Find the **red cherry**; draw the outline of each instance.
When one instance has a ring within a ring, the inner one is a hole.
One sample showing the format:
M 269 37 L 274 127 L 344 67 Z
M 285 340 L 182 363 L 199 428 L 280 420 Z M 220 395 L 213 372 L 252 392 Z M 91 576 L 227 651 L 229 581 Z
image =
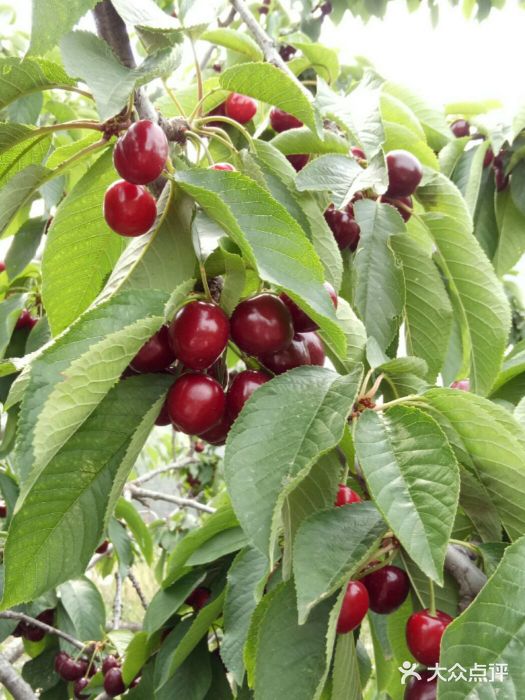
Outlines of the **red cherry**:
M 279 54 L 283 60 L 283 61 L 287 62 L 294 56 L 298 49 L 290 45 L 281 45 L 279 49 Z
M 366 155 L 364 151 L 360 148 L 355 146 L 351 146 L 350 151 L 351 155 L 355 157 L 357 159 L 365 160 L 366 159 Z
M 410 679 L 405 690 L 404 696 L 404 700 L 436 700 L 437 696 L 437 683 L 438 677 L 435 672 L 427 670 L 418 671 L 420 679 L 414 677 Z
M 270 370 L 276 374 L 281 374 L 291 369 L 301 366 L 310 364 L 310 356 L 304 339 L 299 333 L 293 337 L 291 344 L 286 348 L 276 353 L 264 355 L 261 356 L 261 362 Z
M 113 655 L 108 655 L 104 660 L 102 664 L 102 671 L 103 675 L 106 675 L 110 669 L 115 668 L 120 668 L 121 664 L 118 658 Z
M 328 207 L 324 214 L 326 220 L 332 232 L 340 250 L 348 248 L 353 251 L 357 248 L 360 236 L 360 228 L 353 216 L 353 210 L 343 209 L 345 210 L 336 210 L 333 204 Z
M 6 266 L 4 262 L 2 261 L 0 261 L 0 272 L 2 272 L 6 270 Z
M 401 606 L 407 597 L 410 589 L 409 579 L 405 571 L 396 566 L 391 565 L 387 565 L 376 571 L 366 575 L 361 580 L 367 589 L 369 595 L 370 605 L 370 609 L 379 614 L 388 614 L 394 611 Z
M 349 504 L 354 503 L 361 502 L 361 497 L 353 490 L 349 487 L 343 484 L 339 484 L 338 490 L 335 503 L 335 507 L 340 507 Z
M 60 665 L 60 669 L 58 672 L 62 679 L 69 682 L 78 680 L 86 675 L 88 667 L 88 662 L 83 659 L 75 660 L 68 656 L 68 658 L 63 660 Z
M 205 447 L 204 443 L 200 440 L 197 440 L 194 445 L 195 452 L 200 453 L 204 452 L 205 448 Z
M 232 165 L 228 163 L 224 163 L 220 162 L 221 163 L 216 163 L 208 168 L 211 169 L 221 171 L 236 171 L 235 167 Z
M 216 425 L 221 419 L 224 413 L 226 404 L 224 390 L 216 380 L 209 376 L 196 373 L 187 373 L 178 378 L 171 388 L 167 397 L 168 411 L 172 422 L 177 429 L 184 433 L 198 435 L 206 432 Z
M 326 357 L 323 343 L 317 332 L 308 332 L 306 333 L 300 333 L 296 335 L 302 339 L 306 346 L 309 357 L 309 364 L 319 366 L 324 366 Z
M 105 539 L 96 549 L 95 552 L 99 554 L 104 554 L 108 551 L 109 545 L 109 540 Z
M 271 127 L 278 133 L 303 126 L 303 122 L 298 119 L 294 116 L 274 106 L 270 112 L 269 119 Z
M 23 635 L 27 640 L 34 642 L 38 642 L 42 640 L 46 634 L 44 630 L 31 624 L 25 624 Z M 37 615 L 36 619 L 45 624 L 52 626 L 54 622 L 55 613 L 54 609 L 47 609 Z
M 310 318 L 290 297 L 284 293 L 280 293 L 280 298 L 288 308 L 292 317 L 295 332 L 303 333 L 319 329 L 317 323 Z M 335 308 L 337 309 L 338 299 L 336 292 L 330 283 L 324 281 L 324 286 L 330 297 Z
M 141 185 L 152 182 L 162 173 L 168 156 L 169 146 L 165 133 L 160 126 L 148 120 L 140 120 L 131 125 L 125 134 L 118 139 L 113 155 L 114 166 L 121 177 L 128 182 Z
M 103 686 L 107 694 L 111 697 L 115 697 L 125 692 L 126 688 L 122 678 L 122 674 L 120 668 L 115 667 L 108 670 L 104 677 Z
M 470 125 L 468 121 L 464 119 L 458 119 L 451 124 L 450 128 L 455 137 L 459 138 L 469 136 L 470 134 Z
M 146 188 L 121 180 L 114 183 L 106 190 L 103 207 L 104 217 L 109 227 L 118 234 L 127 237 L 135 237 L 146 233 L 154 224 L 157 212 L 155 199 Z
M 54 664 L 54 669 L 57 674 L 61 675 L 61 668 L 64 662 L 70 659 L 70 656 L 64 651 L 59 651 L 55 657 Z
M 7 516 L 7 508 L 5 502 L 0 502 L 0 518 L 6 518 Z
M 269 381 L 270 377 L 264 372 L 252 370 L 247 370 L 241 372 L 235 376 L 227 393 L 226 398 L 227 411 L 232 420 L 235 420 L 241 411 L 244 405 L 256 390 L 263 384 Z
M 483 164 L 483 168 L 490 166 L 494 159 L 494 153 L 490 145 L 485 154 Z
M 187 367 L 191 369 L 203 370 L 211 366 L 220 356 L 226 347 L 229 336 L 229 322 L 227 317 L 220 307 L 212 303 L 201 301 L 192 301 L 180 309 L 169 328 L 171 346 L 178 359 Z
M 88 700 L 90 696 L 87 694 L 83 694 L 82 691 L 86 688 L 90 681 L 86 678 L 78 679 L 74 685 L 74 697 L 78 700 Z
M 197 611 L 202 609 L 206 605 L 209 600 L 211 596 L 211 592 L 207 587 L 199 586 L 189 595 L 185 601 L 186 604 L 192 607 Z
M 411 196 L 394 198 L 387 197 L 384 195 L 380 197 L 380 201 L 383 203 L 389 204 L 397 209 L 402 218 L 405 223 L 411 218 L 412 212 L 407 210 L 407 208 L 411 210 L 413 209 L 413 201 Z
M 229 415 L 225 412 L 217 424 L 215 425 L 209 430 L 200 434 L 199 436 L 208 443 L 216 446 L 220 446 L 225 444 L 229 431 L 233 422 Z
M 461 380 L 455 381 L 451 384 L 451 388 L 460 390 L 465 391 L 470 391 L 470 383 L 469 379 L 463 379 Z
M 364 585 L 359 581 L 355 581 L 351 580 L 347 586 L 337 623 L 337 634 L 343 634 L 348 633 L 357 627 L 362 621 L 368 611 L 369 603 L 369 598 L 368 593 Z
M 405 150 L 395 150 L 388 153 L 386 157 L 387 168 L 388 170 L 389 186 L 386 195 L 390 197 L 398 198 L 412 195 L 420 184 L 423 174 L 422 166 L 418 159 L 411 153 Z
M 38 321 L 38 319 L 32 316 L 30 312 L 27 309 L 23 309 L 18 318 L 15 327 L 18 330 L 23 329 L 27 329 L 31 330 L 35 326 Z
M 439 661 L 441 639 L 447 626 L 452 622 L 453 618 L 444 612 L 437 610 L 435 616 L 431 615 L 428 609 L 425 609 L 412 614 L 407 621 L 406 630 L 406 638 L 408 647 L 415 658 L 421 663 L 427 666 L 435 666 Z
M 248 122 L 253 118 L 257 111 L 257 103 L 250 97 L 237 93 L 232 93 L 225 102 L 225 107 L 224 107 L 226 116 L 236 121 L 241 124 L 244 124 Z
M 292 154 L 286 156 L 287 160 L 290 162 L 294 169 L 298 172 L 305 167 L 309 160 L 309 154 Z
M 279 297 L 273 294 L 263 293 L 241 302 L 235 309 L 231 318 L 231 335 L 233 340 L 242 351 L 252 355 L 269 354 L 283 350 L 289 346 L 293 337 L 293 329 L 292 320 L 289 310 Z
M 140 373 L 159 372 L 170 366 L 175 361 L 175 354 L 171 348 L 168 329 L 165 325 L 156 333 L 145 343 L 131 362 L 131 368 Z
M 505 190 L 509 184 L 510 179 L 509 176 L 505 174 L 504 170 L 494 165 L 495 182 L 496 188 L 498 192 Z
M 158 416 L 155 421 L 155 426 L 168 426 L 171 422 L 168 409 L 167 402 L 165 401 L 162 406 L 161 410 Z

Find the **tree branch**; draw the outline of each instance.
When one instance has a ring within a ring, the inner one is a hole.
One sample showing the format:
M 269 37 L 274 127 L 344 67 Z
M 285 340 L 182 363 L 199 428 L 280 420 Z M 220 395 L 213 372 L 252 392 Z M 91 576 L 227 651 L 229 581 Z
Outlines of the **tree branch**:
M 37 700 L 37 697 L 28 683 L 24 680 L 22 678 L 13 667 L 4 654 L 0 653 L 0 682 L 9 692 L 14 699 L 15 700 Z
M 114 630 L 118 630 L 120 627 L 122 612 L 122 579 L 120 573 L 117 571 L 115 574 L 115 593 L 113 605 L 113 618 L 112 625 Z
M 199 461 L 194 458 L 188 457 L 182 460 L 158 468 L 142 475 L 127 484 L 129 485 L 138 486 L 164 473 L 175 470 L 182 469 Z
M 79 640 L 64 632 L 37 619 L 29 616 L 23 613 L 12 611 L 4 611 L 0 613 L 0 618 L 21 621 L 41 629 L 48 634 L 54 635 L 60 637 L 72 645 L 81 650 L 85 648 L 85 644 Z
M 145 499 L 158 500 L 176 504 L 181 507 L 193 508 L 206 513 L 214 513 L 215 509 L 198 501 L 191 499 L 149 490 L 137 487 L 130 483 L 126 487 L 132 497 L 138 500 Z
M 487 581 L 487 577 L 475 564 L 470 558 L 463 548 L 454 545 L 449 545 L 446 553 L 445 562 L 445 570 L 458 582 L 459 594 L 459 608 L 462 612 L 475 598 Z
M 128 570 L 128 577 L 139 598 L 139 599 L 144 610 L 148 610 L 148 603 L 146 598 L 143 592 L 139 582 L 131 570 Z

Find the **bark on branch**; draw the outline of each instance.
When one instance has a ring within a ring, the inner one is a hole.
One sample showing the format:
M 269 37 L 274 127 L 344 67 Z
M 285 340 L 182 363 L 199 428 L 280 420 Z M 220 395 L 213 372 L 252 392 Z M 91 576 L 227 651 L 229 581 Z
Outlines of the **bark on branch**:
M 15 700 L 37 700 L 37 697 L 30 686 L 18 673 L 13 667 L 4 654 L 0 653 L 0 684 L 4 686 Z
M 487 581 L 487 576 L 479 569 L 462 548 L 451 544 L 448 547 L 445 559 L 445 570 L 457 581 L 459 592 L 459 608 L 462 612 L 475 598 Z
M 141 488 L 136 486 L 132 483 L 129 483 L 126 487 L 132 497 L 138 500 L 147 499 L 163 501 L 176 504 L 181 507 L 193 508 L 206 513 L 214 513 L 215 509 L 198 501 L 170 494 L 166 494 Z
M 14 620 L 28 624 L 43 630 L 48 634 L 54 635 L 60 637 L 72 645 L 81 650 L 85 649 L 85 644 L 81 641 L 64 632 L 37 619 L 22 613 L 7 610 L 7 611 L 0 612 L 0 618 Z

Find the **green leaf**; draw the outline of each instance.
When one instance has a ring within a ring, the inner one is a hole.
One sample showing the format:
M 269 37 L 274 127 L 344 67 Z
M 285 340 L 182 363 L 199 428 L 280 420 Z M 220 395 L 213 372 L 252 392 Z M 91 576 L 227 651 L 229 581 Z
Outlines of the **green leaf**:
M 347 350 L 346 357 L 341 361 L 331 346 L 330 341 L 321 330 L 320 334 L 328 355 L 339 372 L 343 374 L 349 372 L 354 368 L 356 363 L 363 362 L 364 358 L 364 352 L 367 338 L 365 327 L 355 314 L 350 305 L 345 299 L 339 298 L 338 306 L 336 314 L 347 340 Z
M 22 227 L 18 230 L 8 251 L 5 258 L 6 269 L 8 277 L 12 280 L 23 272 L 35 256 L 45 229 L 45 222 L 41 219 L 28 219 Z
M 82 577 L 62 584 L 57 591 L 62 605 L 67 613 L 73 625 L 74 635 L 81 640 L 95 640 L 100 638 L 105 632 L 106 617 L 105 604 L 99 591 L 93 582 L 86 577 Z
M 150 655 L 150 650 L 148 646 L 148 636 L 147 632 L 143 631 L 136 634 L 128 646 L 126 650 L 124 661 L 122 665 L 122 678 L 125 684 L 129 685 L 140 672 Z
M 29 58 L 19 58 L 9 57 L 0 59 L 0 109 L 26 95 L 39 91 L 62 87 L 66 88 L 75 85 L 75 81 L 70 78 L 61 66 L 48 60 Z
M 161 31 L 172 31 L 176 30 L 180 31 L 180 22 L 168 13 L 163 11 L 153 0 L 115 0 L 114 5 L 118 13 L 126 23 L 136 26 Z
M 511 270 L 525 252 L 525 243 L 523 233 L 525 226 L 525 216 L 516 206 L 509 190 L 498 192 L 495 200 L 496 208 L 496 216 L 499 233 L 497 248 L 493 260 L 493 264 L 497 273 L 500 277 Z
M 3 234 L 18 212 L 23 206 L 29 204 L 37 189 L 49 179 L 51 175 L 51 171 L 42 166 L 34 164 L 27 167 L 12 177 L 0 190 L 0 235 Z
M 421 393 L 428 388 L 428 383 L 426 380 L 428 373 L 428 367 L 425 361 L 418 357 L 414 356 L 408 356 L 406 357 L 398 357 L 383 363 L 379 367 L 375 368 L 377 375 L 384 374 L 384 383 L 382 386 L 383 400 L 388 401 L 412 394 Z
M 194 566 L 207 564 L 239 550 L 247 544 L 246 536 L 240 527 L 231 528 L 217 534 L 207 541 L 190 556 L 187 561 L 187 566 Z
M 334 132 L 328 131 L 323 131 L 323 139 L 306 127 L 301 127 L 285 131 L 278 134 L 272 139 L 270 143 L 281 152 L 286 155 L 303 153 L 320 154 L 325 154 L 336 153 L 347 155 L 349 146 L 347 141 Z
M 119 498 L 115 510 L 115 518 L 124 520 L 129 528 L 143 555 L 147 563 L 151 566 L 153 562 L 153 539 L 149 529 L 137 510 L 133 504 L 123 498 Z
M 359 178 L 363 171 L 355 159 L 347 156 L 332 154 L 321 156 L 305 166 L 298 174 L 296 180 L 296 186 L 299 191 L 330 191 L 335 206 L 339 208 L 348 203 L 355 192 L 360 189 Z
M 42 263 L 43 281 L 43 297 L 50 325 L 53 335 L 57 335 L 70 325 L 93 302 L 126 245 L 126 239 L 114 233 L 105 222 L 101 204 L 106 189 L 115 179 L 111 151 L 101 155 L 60 204 L 48 232 Z
M 65 2 L 55 2 L 51 8 L 49 3 L 45 0 L 32 0 L 31 41 L 28 53 L 35 55 L 42 55 L 57 45 L 62 36 L 69 32 L 78 21 L 90 10 L 96 5 L 96 0 L 69 0 Z
M 154 680 L 155 690 L 154 694 L 155 700 L 171 700 L 176 697 L 186 700 L 204 700 L 211 683 L 211 674 L 209 662 L 209 652 L 206 638 L 199 643 L 173 676 L 169 677 L 169 667 L 171 659 L 189 626 L 189 620 L 180 624 L 168 637 L 163 644 L 156 658 Z M 143 699 L 150 700 L 153 694 Z
M 294 40 L 290 42 L 295 48 L 299 49 L 304 56 L 308 59 L 310 65 L 326 82 L 331 83 L 337 79 L 340 71 L 340 66 L 337 51 L 319 43 L 299 41 Z
M 33 599 L 53 586 L 83 572 L 99 542 L 112 508 L 115 485 L 121 486 L 133 465 L 154 422 L 170 381 L 169 377 L 160 375 L 145 375 L 128 379 L 118 384 L 53 457 L 35 479 L 31 489 L 19 503 L 10 528 L 5 552 L 6 575 L 3 605 L 9 607 L 19 602 Z
M 295 80 L 286 73 L 270 63 L 243 63 L 229 68 L 220 75 L 219 80 L 220 85 L 223 89 L 247 95 L 277 107 L 296 117 L 313 131 L 320 131 L 319 120 L 314 110 L 311 95 L 302 85 L 299 81 Z
M 368 336 L 374 337 L 382 350 L 386 350 L 392 341 L 401 321 L 405 300 L 405 287 L 402 268 L 395 258 L 390 246 L 390 239 L 393 234 L 403 233 L 404 225 L 400 216 L 392 207 L 367 200 L 356 202 L 354 209 L 356 218 L 361 230 L 361 235 L 354 263 L 355 273 L 355 307 L 367 330 Z
M 176 176 L 179 185 L 198 202 L 209 216 L 220 224 L 242 251 L 246 264 L 258 269 L 261 278 L 280 287 L 310 315 L 331 338 L 336 349 L 342 353 L 345 345 L 344 335 L 336 322 L 333 307 L 322 284 L 323 272 L 321 263 L 312 245 L 291 215 L 263 189 L 251 179 L 236 172 L 224 172 L 208 170 L 179 171 Z
M 440 584 L 443 580 L 443 569 L 445 554 L 457 509 L 459 494 L 459 471 L 455 456 L 443 432 L 434 420 L 418 409 L 401 406 L 395 406 L 382 413 L 366 410 L 357 421 L 355 436 L 356 452 L 370 492 L 379 509 L 406 551 L 423 572 Z
M 475 697 L 484 700 L 496 697 L 517 697 L 518 689 L 525 686 L 525 669 L 523 665 L 521 649 L 525 643 L 525 600 L 522 593 L 525 582 L 525 538 L 508 547 L 496 571 L 485 586 L 461 616 L 448 626 L 443 637 L 440 665 L 448 669 L 457 664 L 468 670 L 476 664 L 486 668 L 488 682 L 475 684 Z M 473 696 L 473 684 L 467 673 L 466 680 L 457 679 L 453 682 L 438 681 L 439 697 L 443 700 L 458 700 Z M 500 678 L 491 679 L 491 664 L 505 664 Z
M 143 624 L 144 630 L 151 634 L 155 632 L 166 624 L 181 606 L 192 591 L 202 582 L 204 575 L 201 571 L 191 571 L 180 579 L 174 584 L 168 588 L 159 590 L 152 599 L 149 605 L 144 618 Z
M 331 700 L 362 700 L 362 694 L 357 655 L 354 638 L 352 634 L 338 635 L 334 660 L 333 679 L 333 684 L 331 696 Z
M 465 200 L 471 215 L 474 215 L 481 187 L 483 174 L 483 165 L 485 154 L 489 146 L 487 141 L 476 148 L 472 148 L 462 153 L 456 164 L 452 175 L 452 179 L 461 192 Z
M 330 596 L 364 566 L 369 558 L 378 547 L 388 528 L 376 507 L 371 503 L 366 502 L 336 508 L 332 503 L 330 508 L 316 513 L 305 520 L 298 530 L 294 545 L 293 566 L 297 596 L 299 623 L 303 624 L 317 605 Z
M 33 127 L 20 124 L 8 123 L 0 123 L 0 185 L 4 185 L 9 179 L 29 165 L 41 163 L 48 152 L 51 141 L 51 134 L 43 133 Z
M 247 34 L 237 30 L 227 27 L 209 30 L 200 35 L 200 40 L 208 41 L 215 45 L 219 45 L 246 56 L 253 61 L 261 61 L 263 58 L 263 53 L 255 41 Z
M 259 389 L 238 418 L 228 436 L 225 457 L 225 476 L 232 502 L 242 527 L 257 548 L 273 557 L 273 548 L 285 498 L 308 474 L 319 458 L 334 447 L 342 438 L 346 419 L 354 402 L 362 372 L 360 364 L 347 376 L 341 377 L 330 371 L 319 368 L 298 368 L 275 378 Z
M 4 357 L 7 348 L 10 342 L 12 334 L 18 319 L 27 302 L 27 294 L 14 294 L 3 301 L 0 305 L 0 357 Z

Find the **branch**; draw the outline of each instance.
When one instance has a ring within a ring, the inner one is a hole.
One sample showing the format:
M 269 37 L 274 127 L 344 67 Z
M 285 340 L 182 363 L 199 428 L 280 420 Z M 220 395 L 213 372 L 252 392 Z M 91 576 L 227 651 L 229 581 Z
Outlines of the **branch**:
M 462 548 L 455 545 L 449 545 L 446 553 L 445 562 L 445 570 L 458 582 L 459 592 L 459 608 L 461 612 L 471 603 L 486 583 L 487 577 L 475 564 L 465 552 Z
M 129 482 L 128 486 L 137 486 L 156 477 L 161 474 L 171 471 L 185 468 L 191 464 L 199 462 L 195 458 L 187 457 L 179 462 L 175 462 L 148 472 Z
M 112 625 L 114 630 L 118 630 L 120 627 L 122 612 L 122 579 L 118 570 L 115 574 L 115 581 L 116 585 L 115 590 L 115 594 L 113 606 L 113 618 Z
M 144 610 L 148 610 L 148 603 L 146 598 L 143 592 L 139 582 L 131 570 L 128 570 L 128 577 L 140 600 L 142 606 Z
M 37 697 L 28 683 L 17 673 L 4 654 L 0 653 L 0 682 L 9 692 L 14 699 L 15 700 L 37 700 Z
M 215 509 L 207 505 L 201 503 L 195 500 L 140 488 L 133 485 L 133 483 L 131 483 L 126 486 L 131 496 L 137 500 L 144 499 L 158 500 L 176 504 L 181 507 L 193 508 L 206 513 L 214 513 Z
M 19 639 L 14 639 L 6 645 L 2 653 L 3 653 L 9 663 L 13 664 L 15 662 L 25 653 L 23 642 Z
M 48 634 L 54 635 L 60 637 L 72 645 L 83 651 L 86 645 L 84 643 L 68 634 L 37 619 L 29 616 L 23 613 L 12 611 L 4 611 L 0 613 L 0 619 L 8 619 L 21 621 L 41 629 Z

